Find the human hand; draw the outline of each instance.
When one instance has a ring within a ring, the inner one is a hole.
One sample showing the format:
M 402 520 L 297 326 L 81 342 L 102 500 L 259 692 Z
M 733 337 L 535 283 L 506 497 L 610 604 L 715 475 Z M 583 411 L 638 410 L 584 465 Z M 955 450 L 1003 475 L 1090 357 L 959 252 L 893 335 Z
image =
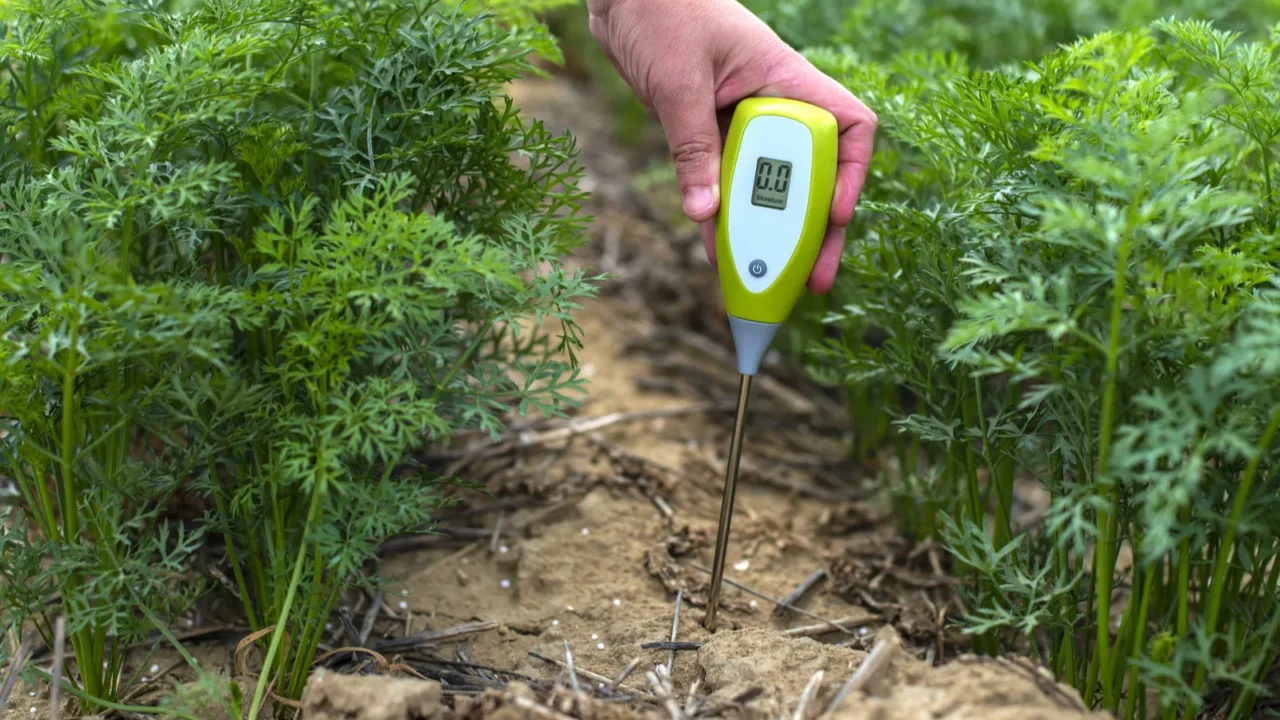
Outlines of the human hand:
M 827 231 L 807 287 L 819 295 L 831 290 L 843 250 L 845 232 L 864 184 L 872 154 L 877 117 L 843 86 L 820 72 L 736 0 L 587 0 L 592 36 L 641 101 L 661 122 L 675 163 L 684 211 L 691 220 L 700 223 L 703 243 L 713 267 L 716 263 L 715 218 L 720 205 L 719 170 L 721 150 L 732 115 L 732 105 L 752 95 L 782 97 L 811 103 L 832 113 L 840 130 L 836 186 Z

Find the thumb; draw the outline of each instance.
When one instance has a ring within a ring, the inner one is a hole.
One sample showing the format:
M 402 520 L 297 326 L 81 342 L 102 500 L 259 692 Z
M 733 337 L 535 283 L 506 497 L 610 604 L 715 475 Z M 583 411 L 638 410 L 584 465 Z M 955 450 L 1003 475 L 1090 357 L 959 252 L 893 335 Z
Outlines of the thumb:
M 689 83 L 655 101 L 655 111 L 664 130 L 675 166 L 685 214 L 693 221 L 700 223 L 714 218 L 720 204 L 719 169 L 721 150 L 720 133 L 714 101 L 714 89 L 709 79 L 704 83 Z

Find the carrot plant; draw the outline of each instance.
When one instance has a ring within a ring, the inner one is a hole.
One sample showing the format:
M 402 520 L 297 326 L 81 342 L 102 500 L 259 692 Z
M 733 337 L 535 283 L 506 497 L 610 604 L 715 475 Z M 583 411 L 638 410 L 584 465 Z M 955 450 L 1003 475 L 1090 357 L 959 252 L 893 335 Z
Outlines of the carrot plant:
M 1275 436 L 1280 424 L 1280 335 L 1275 142 L 1280 130 L 1280 46 L 1275 39 L 1246 41 L 1207 22 L 1161 21 L 1148 28 L 1099 33 L 1012 70 L 971 70 L 959 56 L 921 51 L 872 65 L 835 51 L 814 51 L 813 58 L 877 109 L 885 137 L 828 323 L 847 332 L 815 349 L 814 358 L 845 381 L 890 383 L 908 389 L 912 403 L 886 405 L 900 436 L 901 496 L 913 531 L 945 541 L 964 587 L 967 631 L 989 652 L 1018 641 L 1095 704 L 1124 717 L 1193 717 L 1210 703 L 1231 717 L 1249 716 L 1277 657 L 1280 509 Z M 1038 480 L 1053 498 L 1041 517 L 1020 520 L 1013 486 L 1018 478 Z M 861 342 L 868 325 L 885 334 L 879 346 Z
M 592 289 L 590 278 L 559 263 L 581 238 L 579 170 L 572 140 L 525 121 L 502 94 L 502 85 L 530 69 L 533 51 L 556 56 L 554 42 L 529 13 L 550 3 L 497 2 L 258 0 L 159 3 L 23 0 L 0 9 L 0 97 L 0 256 L 0 396 L 4 474 L 15 479 L 24 502 L 16 527 L 0 537 L 0 584 L 5 622 L 29 622 L 51 643 L 51 617 L 65 614 L 76 662 L 72 680 L 88 707 L 117 698 L 130 678 L 122 663 L 129 644 L 188 609 L 203 587 L 191 555 L 205 547 L 223 556 L 248 625 L 260 634 L 264 668 L 249 707 L 255 717 L 269 687 L 284 698 L 299 696 L 328 614 L 344 591 L 369 580 L 368 566 L 383 538 L 428 527 L 452 480 L 413 461 L 419 450 L 464 428 L 500 432 L 508 412 L 560 414 L 583 386 L 572 359 L 581 338 L 569 314 Z M 197 521 L 175 521 L 168 510 L 178 500 L 206 506 Z

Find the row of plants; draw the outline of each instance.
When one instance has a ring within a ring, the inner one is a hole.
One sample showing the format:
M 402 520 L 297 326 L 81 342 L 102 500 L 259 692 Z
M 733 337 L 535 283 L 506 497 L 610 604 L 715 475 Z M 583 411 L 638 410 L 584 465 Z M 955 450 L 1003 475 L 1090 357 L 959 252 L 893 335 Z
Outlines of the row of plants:
M 995 62 L 923 43 L 878 59 L 838 46 L 808 48 L 808 55 L 878 112 L 880 142 L 836 290 L 828 297 L 824 320 L 838 338 L 813 338 L 808 359 L 815 377 L 845 386 L 867 452 L 886 442 L 897 448 L 896 501 L 909 531 L 946 544 L 969 610 L 960 621 L 980 651 L 1022 647 L 1080 690 L 1087 702 L 1125 717 L 1252 716 L 1260 698 L 1275 694 L 1272 671 L 1279 653 L 1280 510 L 1275 435 L 1280 425 L 1280 333 L 1275 142 L 1280 130 L 1280 26 L 1248 38 L 1206 21 L 1172 19 L 1090 35 L 1025 63 Z M 1042 515 L 1021 519 L 1016 482 L 1041 483 L 1052 500 Z
M 510 412 L 561 415 L 583 389 L 573 356 L 581 336 L 570 315 L 595 280 L 560 263 L 583 238 L 574 141 L 523 119 L 502 92 L 504 83 L 559 55 L 554 39 L 532 14 L 564 2 L 404 0 L 17 0 L 0 7 L 0 474 L 17 485 L 21 502 L 0 525 L 0 620 L 15 636 L 30 630 L 52 647 L 56 617 L 64 617 L 74 663 L 66 689 L 86 710 L 120 707 L 140 672 L 125 654 L 157 631 L 181 649 L 169 627 L 211 587 L 209 567 L 224 569 L 262 654 L 261 678 L 245 706 L 254 718 L 269 692 L 286 699 L 299 697 L 330 613 L 344 593 L 377 581 L 375 550 L 390 535 L 430 530 L 433 511 L 448 501 L 452 478 L 416 458 L 462 429 L 499 433 Z M 131 709 L 185 716 L 173 707 Z M 45 672 L 31 664 L 23 673 L 34 682 Z

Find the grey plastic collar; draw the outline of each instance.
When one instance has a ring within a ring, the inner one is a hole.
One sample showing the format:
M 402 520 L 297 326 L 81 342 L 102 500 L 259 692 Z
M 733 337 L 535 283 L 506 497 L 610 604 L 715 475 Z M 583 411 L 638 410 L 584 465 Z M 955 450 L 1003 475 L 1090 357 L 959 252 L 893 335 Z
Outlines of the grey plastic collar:
M 731 331 L 735 345 L 739 372 L 744 375 L 754 375 L 758 372 L 761 363 L 781 325 L 760 323 L 729 316 Z

